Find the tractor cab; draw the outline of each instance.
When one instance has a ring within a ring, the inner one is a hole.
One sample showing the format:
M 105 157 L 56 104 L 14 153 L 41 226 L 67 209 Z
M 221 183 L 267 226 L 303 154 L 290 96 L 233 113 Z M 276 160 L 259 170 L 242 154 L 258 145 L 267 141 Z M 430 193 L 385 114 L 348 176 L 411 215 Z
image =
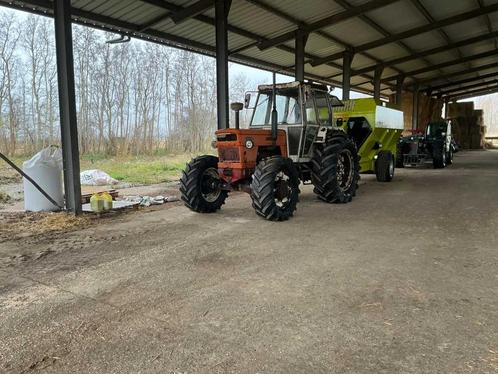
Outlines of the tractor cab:
M 275 85 L 275 101 L 274 99 L 273 85 L 259 85 L 254 107 L 250 105 L 251 97 L 246 95 L 246 108 L 253 109 L 250 125 L 250 129 L 271 129 L 272 123 L 272 112 L 276 111 L 276 122 L 278 129 L 284 131 L 288 154 L 286 156 L 290 158 L 295 162 L 304 162 L 309 161 L 312 155 L 312 144 L 316 141 L 320 141 L 319 129 L 323 127 L 332 127 L 333 107 L 343 105 L 337 97 L 330 95 L 326 86 L 317 84 L 294 82 Z

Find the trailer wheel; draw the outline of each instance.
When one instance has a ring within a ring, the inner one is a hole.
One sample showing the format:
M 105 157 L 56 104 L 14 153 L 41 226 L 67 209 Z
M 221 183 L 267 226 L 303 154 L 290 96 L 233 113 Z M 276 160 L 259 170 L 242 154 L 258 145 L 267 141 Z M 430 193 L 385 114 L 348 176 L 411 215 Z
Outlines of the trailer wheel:
M 281 221 L 288 220 L 293 214 L 299 199 L 299 174 L 294 164 L 291 159 L 278 156 L 273 156 L 264 159 L 258 163 L 254 172 L 251 184 L 251 192 L 252 204 L 257 214 L 268 220 L 275 221 Z
M 433 165 L 434 169 L 445 168 L 447 164 L 447 156 L 443 145 L 437 145 L 439 146 L 434 146 L 433 151 Z
M 206 155 L 195 158 L 189 162 L 182 174 L 180 181 L 180 186 L 181 198 L 187 207 L 194 211 L 202 213 L 212 213 L 220 209 L 228 195 L 227 191 L 221 189 L 220 178 L 218 172 L 218 158 L 214 156 Z
M 394 157 L 390 151 L 381 151 L 378 153 L 378 157 L 375 164 L 375 169 L 377 181 L 382 182 L 389 182 L 393 179 L 395 170 Z
M 353 140 L 341 131 L 328 131 L 325 144 L 316 144 L 311 162 L 312 170 L 312 182 L 314 186 L 314 191 L 317 195 L 319 199 L 329 203 L 345 203 L 350 202 L 355 195 L 359 179 L 359 159 L 356 146 Z

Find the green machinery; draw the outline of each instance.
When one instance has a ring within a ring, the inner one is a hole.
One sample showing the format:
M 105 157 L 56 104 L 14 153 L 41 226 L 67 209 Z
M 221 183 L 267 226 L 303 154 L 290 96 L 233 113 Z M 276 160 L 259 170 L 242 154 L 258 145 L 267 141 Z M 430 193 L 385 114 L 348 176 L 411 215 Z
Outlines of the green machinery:
M 360 157 L 360 173 L 375 173 L 378 181 L 385 182 L 391 181 L 394 175 L 395 162 L 398 142 L 404 129 L 404 119 L 402 111 L 388 107 L 386 103 L 379 104 L 374 98 L 364 98 L 360 99 L 344 100 L 344 106 L 334 107 L 334 118 L 336 126 L 344 129 L 354 140 L 358 149 L 358 153 Z

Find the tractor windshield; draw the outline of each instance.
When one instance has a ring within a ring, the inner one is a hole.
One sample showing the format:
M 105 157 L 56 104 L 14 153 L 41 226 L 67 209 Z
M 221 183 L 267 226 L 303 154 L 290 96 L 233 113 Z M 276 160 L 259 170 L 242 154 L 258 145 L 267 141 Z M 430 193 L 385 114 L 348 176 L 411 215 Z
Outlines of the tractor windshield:
M 435 123 L 430 123 L 427 127 L 426 134 L 428 137 L 435 138 L 441 138 L 446 131 L 448 125 L 444 122 L 433 122 Z
M 276 98 L 276 108 L 278 115 L 278 124 L 287 124 L 289 125 L 302 123 L 301 109 L 299 103 L 298 90 L 293 90 L 287 92 L 277 93 Z M 273 104 L 272 101 L 273 97 L 271 92 L 267 93 L 259 93 L 254 112 L 253 117 L 251 122 L 251 126 L 267 126 L 271 125 L 271 113 Z

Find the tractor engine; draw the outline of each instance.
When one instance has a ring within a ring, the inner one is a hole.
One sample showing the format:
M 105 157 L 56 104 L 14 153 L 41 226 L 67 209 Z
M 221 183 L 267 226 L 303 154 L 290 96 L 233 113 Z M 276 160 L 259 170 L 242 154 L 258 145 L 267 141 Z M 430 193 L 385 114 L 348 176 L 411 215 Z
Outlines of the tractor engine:
M 250 182 L 250 178 L 258 162 L 263 158 L 274 155 L 287 156 L 286 134 L 284 130 L 279 130 L 276 141 L 272 140 L 271 130 L 265 129 L 224 129 L 216 131 L 216 147 L 218 151 L 219 162 L 218 167 L 219 175 L 226 184 L 233 186 L 244 181 Z

